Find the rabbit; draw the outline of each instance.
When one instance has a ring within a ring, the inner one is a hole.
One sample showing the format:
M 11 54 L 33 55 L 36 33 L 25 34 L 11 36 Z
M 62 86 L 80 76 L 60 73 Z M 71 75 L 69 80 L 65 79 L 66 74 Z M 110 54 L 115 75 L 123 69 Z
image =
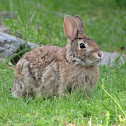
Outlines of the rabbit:
M 67 15 L 64 19 L 64 31 L 68 40 L 68 44 L 63 48 L 55 46 L 50 46 L 46 45 L 41 47 L 38 47 L 27 53 L 23 55 L 23 56 L 18 62 L 16 65 L 15 70 L 14 84 L 12 90 L 12 95 L 15 97 L 27 97 L 25 96 L 31 97 L 35 96 L 35 98 L 41 96 L 46 97 L 50 97 L 51 95 L 59 97 L 61 95 L 65 95 L 66 91 L 71 92 L 71 89 L 79 91 L 80 90 L 88 92 L 93 91 L 93 89 L 97 82 L 99 78 L 99 72 L 98 63 L 102 60 L 103 56 L 103 54 L 96 42 L 92 39 L 89 38 L 84 32 L 84 28 L 82 20 L 79 16 L 74 16 L 74 17 Z

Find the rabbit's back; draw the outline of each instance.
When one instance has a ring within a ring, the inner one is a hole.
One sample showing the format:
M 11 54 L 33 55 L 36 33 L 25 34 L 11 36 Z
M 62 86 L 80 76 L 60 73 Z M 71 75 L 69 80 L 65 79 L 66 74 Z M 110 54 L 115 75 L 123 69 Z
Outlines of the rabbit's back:
M 28 93 L 29 97 L 32 97 L 36 91 L 36 96 L 43 94 L 43 95 L 48 96 L 52 93 L 53 94 L 57 96 L 59 80 L 59 75 L 58 64 L 56 54 L 60 47 L 52 46 L 42 46 L 44 47 L 39 47 L 30 52 L 26 53 L 17 64 L 16 67 L 15 77 L 13 89 L 12 88 L 13 92 L 12 94 L 15 96 L 22 96 L 20 95 L 26 96 Z

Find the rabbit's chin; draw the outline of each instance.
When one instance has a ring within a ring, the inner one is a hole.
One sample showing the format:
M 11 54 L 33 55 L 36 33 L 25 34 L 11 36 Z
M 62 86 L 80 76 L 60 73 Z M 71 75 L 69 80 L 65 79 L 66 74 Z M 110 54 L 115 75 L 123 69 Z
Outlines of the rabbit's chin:
M 78 65 L 89 66 L 96 65 L 102 60 L 95 60 L 93 61 L 89 59 L 85 59 L 83 60 L 78 58 L 74 58 L 73 61 L 74 65 Z

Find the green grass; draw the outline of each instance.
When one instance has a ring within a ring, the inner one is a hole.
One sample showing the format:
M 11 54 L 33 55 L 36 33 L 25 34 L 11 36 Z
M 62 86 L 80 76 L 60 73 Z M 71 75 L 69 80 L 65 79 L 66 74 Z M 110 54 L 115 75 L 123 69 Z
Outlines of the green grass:
M 90 122 L 93 125 L 104 125 L 102 126 L 112 125 L 116 124 L 121 126 L 126 125 L 126 62 L 123 66 L 119 66 L 115 63 L 111 68 L 104 66 L 100 67 L 100 76 L 99 81 L 92 94 L 87 97 L 83 97 L 82 91 L 77 96 L 75 92 L 65 97 L 52 97 L 49 99 L 45 99 L 41 97 L 35 100 L 31 99 L 27 99 L 26 101 L 22 99 L 16 99 L 12 97 L 9 88 L 13 86 L 14 76 L 14 72 L 7 64 L 0 62 L 0 125 L 15 126 L 15 125 L 20 126 L 28 125 L 35 126 L 54 126 L 58 125 L 62 126 L 67 123 L 76 124 L 77 126 L 84 125 L 89 125 Z M 46 44 L 56 45 L 61 46 L 65 46 L 67 42 L 64 34 L 63 27 L 63 21 L 64 15 L 80 15 L 84 22 L 85 29 L 85 33 L 90 37 L 96 40 L 98 44 L 102 50 L 112 52 L 116 50 L 120 50 L 120 46 L 125 46 L 126 40 L 126 14 L 125 1 L 111 0 L 97 0 L 97 2 L 93 0 L 88 1 L 84 0 L 63 0 L 65 1 L 58 0 L 54 1 L 44 0 L 40 2 L 39 0 L 0 0 L 0 12 L 8 11 L 12 13 L 17 15 L 17 17 L 9 18 L 2 17 L 1 19 L 4 24 L 10 27 L 12 31 L 12 35 L 17 35 L 19 32 L 25 40 L 33 42 L 41 45 Z
M 61 126 L 68 122 L 73 124 L 82 125 L 87 124 L 88 126 L 88 120 L 89 122 L 91 118 L 91 124 L 94 125 L 110 125 L 115 124 L 126 125 L 126 70 L 126 63 L 125 65 L 120 67 L 116 65 L 110 68 L 108 67 L 100 67 L 100 71 L 101 75 L 98 83 L 94 90 L 94 92 L 87 97 L 83 97 L 83 95 L 81 91 L 77 96 L 76 92 L 72 93 L 71 95 L 67 95 L 66 98 L 62 97 L 56 98 L 58 97 L 52 97 L 49 99 L 45 99 L 41 97 L 37 99 L 33 100 L 34 99 L 27 99 L 26 101 L 22 99 L 17 99 L 13 98 L 9 90 L 10 86 L 11 88 L 13 84 L 14 73 L 13 75 L 13 70 L 6 64 L 1 63 L 0 66 L 0 74 L 1 72 L 0 81 L 1 88 L 0 91 L 0 125 L 35 125 L 40 125 L 44 126 L 51 125 L 49 126 L 61 125 Z

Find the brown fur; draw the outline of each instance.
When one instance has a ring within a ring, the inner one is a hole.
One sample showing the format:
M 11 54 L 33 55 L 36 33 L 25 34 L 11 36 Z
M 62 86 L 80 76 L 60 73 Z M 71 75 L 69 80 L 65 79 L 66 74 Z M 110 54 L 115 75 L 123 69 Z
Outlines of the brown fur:
M 72 33 L 67 36 L 69 41 L 67 46 L 63 48 L 58 47 L 54 46 L 45 46 L 39 47 L 25 54 L 19 61 L 16 66 L 15 77 L 14 84 L 12 89 L 12 93 L 15 97 L 20 96 L 24 96 L 29 95 L 27 96 L 32 97 L 35 92 L 35 97 L 39 96 L 43 96 L 48 97 L 51 95 L 53 95 L 57 96 L 62 95 L 65 93 L 66 89 L 69 89 L 73 87 L 79 91 L 81 87 L 81 89 L 87 91 L 87 92 L 92 91 L 98 80 L 99 76 L 99 70 L 97 64 L 91 64 L 83 65 L 83 61 L 84 62 L 89 58 L 94 60 L 96 59 L 93 54 L 95 52 L 100 51 L 100 50 L 95 41 L 86 37 L 85 39 L 85 35 L 84 33 L 81 40 L 90 47 L 94 48 L 93 49 L 89 54 L 88 49 L 88 48 L 78 50 L 78 43 L 79 39 L 76 39 L 75 36 L 77 34 L 70 35 L 74 33 L 70 32 Z M 72 24 L 75 20 L 71 18 L 73 17 L 69 17 L 68 20 L 70 19 L 70 24 L 72 19 Z M 78 63 L 78 59 L 81 59 L 82 61 Z M 87 56 L 87 51 L 88 53 L 88 58 Z M 67 29 L 65 32 L 66 32 L 67 35 Z M 71 37 L 72 36 L 72 41 L 71 39 L 70 41 Z M 67 19 L 66 22 L 67 24 Z M 69 28 L 68 31 L 70 30 Z M 74 37 L 74 42 L 73 40 Z

